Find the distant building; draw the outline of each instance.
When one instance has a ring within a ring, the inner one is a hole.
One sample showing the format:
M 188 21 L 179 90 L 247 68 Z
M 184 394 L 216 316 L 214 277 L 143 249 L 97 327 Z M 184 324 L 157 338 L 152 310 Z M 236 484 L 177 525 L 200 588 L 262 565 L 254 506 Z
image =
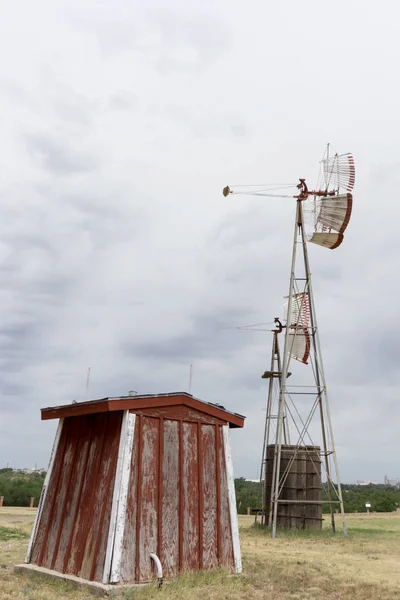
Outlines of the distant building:
M 396 487 L 400 487 L 400 479 L 398 478 L 389 478 L 386 474 L 384 477 L 384 484 L 388 486 Z
M 356 484 L 362 486 L 373 485 L 377 485 L 377 483 L 376 481 L 368 480 L 357 480 Z
M 36 474 L 34 473 L 40 474 L 46 471 L 42 468 L 40 469 L 13 469 L 13 471 L 17 473 L 30 474 Z

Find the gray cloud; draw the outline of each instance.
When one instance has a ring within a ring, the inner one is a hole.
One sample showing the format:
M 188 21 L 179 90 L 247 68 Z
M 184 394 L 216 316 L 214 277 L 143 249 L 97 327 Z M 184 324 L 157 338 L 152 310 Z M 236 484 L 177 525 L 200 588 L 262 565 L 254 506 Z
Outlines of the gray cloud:
M 118 110 L 127 111 L 131 110 L 136 107 L 137 101 L 134 95 L 125 90 L 121 90 L 116 92 L 110 96 L 109 101 L 109 105 L 111 109 Z
M 397 473 L 400 368 L 397 364 L 399 220 L 397 126 L 398 103 L 396 22 L 376 13 L 371 23 L 368 2 L 362 15 L 355 3 L 339 0 L 333 13 L 315 2 L 266 5 L 260 1 L 247 13 L 235 3 L 169 4 L 155 0 L 143 5 L 122 0 L 117 5 L 96 0 L 62 2 L 56 15 L 48 1 L 24 7 L 30 28 L 20 37 L 20 9 L 11 3 L 3 13 L 1 103 L 3 117 L 0 189 L 3 215 L 0 224 L 0 457 L 14 466 L 46 465 L 55 424 L 40 422 L 40 407 L 84 398 L 87 369 L 91 366 L 90 397 L 124 394 L 130 389 L 151 393 L 188 389 L 189 364 L 193 364 L 193 394 L 247 415 L 245 429 L 232 433 L 236 474 L 257 477 L 267 390 L 260 376 L 270 359 L 271 334 L 225 329 L 264 321 L 283 314 L 283 297 L 287 294 L 295 206 L 291 200 L 234 196 L 224 199 L 220 190 L 229 183 L 291 183 L 304 176 L 313 185 L 326 140 L 340 151 L 354 151 L 358 170 L 353 215 L 343 246 L 334 253 L 309 245 L 316 304 L 342 476 L 348 481 Z M 315 35 L 294 43 L 304 22 Z M 327 36 L 340 32 L 341 44 L 326 44 Z M 301 382 L 308 374 L 299 364 L 295 374 Z M 339 80 L 334 93 L 329 92 L 331 79 Z M 31 427 L 21 429 L 21 414 Z
M 71 143 L 63 143 L 45 134 L 37 134 L 28 134 L 25 138 L 28 151 L 33 160 L 40 166 L 57 175 L 72 175 L 94 170 L 98 163 L 98 159 L 92 155 L 88 155 L 79 148 L 73 147 Z
M 96 17 L 79 14 L 71 17 L 73 23 L 80 28 L 94 32 L 102 52 L 107 56 L 113 57 L 121 53 L 140 53 L 163 74 L 167 75 L 176 71 L 184 73 L 200 72 L 221 58 L 231 46 L 231 34 L 229 28 L 222 18 L 207 11 L 206 6 L 200 7 L 194 12 L 178 7 L 166 8 L 164 3 L 147 7 L 141 11 L 139 6 L 133 14 L 125 7 L 120 11 L 96 11 Z
M 234 353 L 234 341 L 238 336 L 233 330 L 237 324 L 247 319 L 251 319 L 250 311 L 227 310 L 210 314 L 201 314 L 193 315 L 188 326 L 183 333 L 175 336 L 170 336 L 166 339 L 157 339 L 139 344 L 128 342 L 122 346 L 123 354 L 166 364 L 171 363 L 183 363 L 188 364 L 199 359 L 211 359 L 227 361 L 232 360 Z

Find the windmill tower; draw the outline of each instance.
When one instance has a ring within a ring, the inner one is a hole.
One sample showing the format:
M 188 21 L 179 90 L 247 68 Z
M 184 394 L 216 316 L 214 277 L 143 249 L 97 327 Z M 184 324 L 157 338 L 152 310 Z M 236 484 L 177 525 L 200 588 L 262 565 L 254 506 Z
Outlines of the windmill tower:
M 315 190 L 309 190 L 305 180 L 300 178 L 297 188 L 298 192 L 292 195 L 281 195 L 271 186 L 249 189 L 239 186 L 233 190 L 228 186 L 223 191 L 224 197 L 235 193 L 262 196 L 270 196 L 295 199 L 296 205 L 289 290 L 285 312 L 286 325 L 278 324 L 278 330 L 274 332 L 271 369 L 263 375 L 270 379 L 264 441 L 262 468 L 264 472 L 263 522 L 272 528 L 272 536 L 276 537 L 278 527 L 308 526 L 308 521 L 322 521 L 315 509 L 322 511 L 322 496 L 308 493 L 307 482 L 311 481 L 315 490 L 324 478 L 329 507 L 332 530 L 336 531 L 335 512 L 340 509 L 344 535 L 347 535 L 339 470 L 337 459 L 313 293 L 307 241 L 329 249 L 336 249 L 343 242 L 344 234 L 350 219 L 353 199 L 351 194 L 355 180 L 354 160 L 351 154 L 331 155 L 329 145 L 322 161 L 321 178 Z M 293 360 L 307 366 L 307 373 L 297 371 L 289 382 L 289 368 Z M 272 411 L 274 382 L 278 382 L 276 415 Z M 284 350 L 281 358 L 278 343 L 278 334 L 284 330 Z M 271 436 L 273 420 L 276 424 L 274 440 Z M 320 443 L 314 443 L 317 436 Z

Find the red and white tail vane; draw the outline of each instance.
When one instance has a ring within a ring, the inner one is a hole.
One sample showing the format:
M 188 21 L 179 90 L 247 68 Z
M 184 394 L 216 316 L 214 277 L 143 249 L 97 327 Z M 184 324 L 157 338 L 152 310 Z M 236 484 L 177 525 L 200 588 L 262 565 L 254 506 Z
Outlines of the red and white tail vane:
M 310 352 L 311 341 L 309 332 L 307 328 L 298 325 L 296 326 L 291 326 L 289 333 L 289 353 L 291 357 L 295 359 L 304 364 L 308 364 L 308 360 Z
M 310 322 L 310 307 L 309 296 L 307 292 L 293 294 L 292 300 L 291 313 L 289 317 L 288 313 L 288 304 L 286 304 L 285 311 L 287 315 L 287 327 L 289 327 L 289 353 L 291 357 L 307 365 L 310 352 L 310 335 L 308 329 Z
M 309 296 L 307 292 L 301 292 L 293 295 L 292 301 L 291 312 L 290 318 L 287 318 L 287 324 L 292 326 L 300 325 L 304 327 L 308 327 L 310 322 L 310 309 Z

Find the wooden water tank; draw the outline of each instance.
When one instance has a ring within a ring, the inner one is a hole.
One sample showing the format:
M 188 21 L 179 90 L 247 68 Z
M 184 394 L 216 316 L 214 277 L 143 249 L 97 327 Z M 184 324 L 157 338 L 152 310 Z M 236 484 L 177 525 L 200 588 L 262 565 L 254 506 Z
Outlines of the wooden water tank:
M 322 492 L 320 446 L 302 446 L 282 445 L 281 452 L 280 478 L 289 466 L 289 470 L 279 500 L 277 518 L 277 527 L 283 529 L 322 529 Z M 268 445 L 265 478 L 266 503 L 267 513 L 270 503 L 275 445 Z M 266 523 L 268 524 L 268 513 Z
M 161 561 L 165 578 L 170 578 L 182 571 L 206 570 L 221 567 L 231 572 L 241 572 L 241 562 L 232 463 L 228 427 L 243 427 L 244 417 L 227 411 L 221 406 L 201 401 L 185 393 L 112 398 L 72 404 L 60 407 L 42 409 L 42 419 L 59 419 L 59 425 L 26 560 L 34 568 L 75 576 L 83 580 L 110 584 L 141 583 L 155 579 L 155 568 L 149 553 L 155 553 Z

